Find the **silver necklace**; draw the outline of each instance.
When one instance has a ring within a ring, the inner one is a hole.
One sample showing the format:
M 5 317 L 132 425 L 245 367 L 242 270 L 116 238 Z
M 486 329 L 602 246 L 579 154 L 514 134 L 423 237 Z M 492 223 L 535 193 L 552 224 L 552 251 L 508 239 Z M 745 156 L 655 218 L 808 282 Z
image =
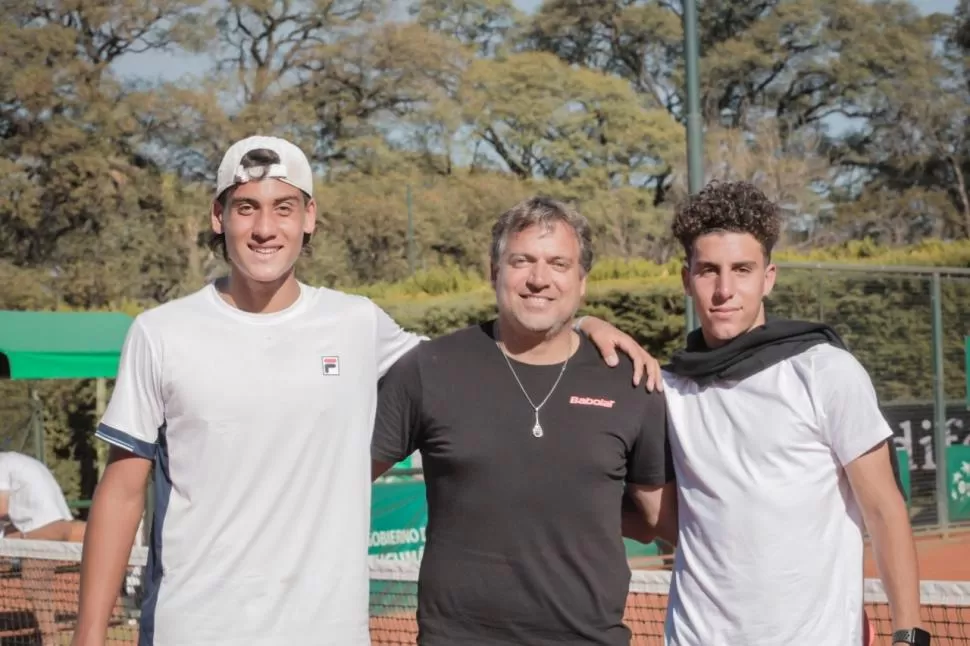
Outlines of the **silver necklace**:
M 543 437 L 544 433 L 539 417 L 539 412 L 542 407 L 548 400 L 556 389 L 565 371 L 571 356 L 567 357 L 555 382 L 547 395 L 537 407 L 532 400 L 515 371 L 508 356 L 503 347 L 499 347 L 508 366 L 520 389 L 534 410 L 535 416 L 535 423 L 532 429 L 532 435 L 537 438 Z M 570 340 L 570 355 L 572 354 Z

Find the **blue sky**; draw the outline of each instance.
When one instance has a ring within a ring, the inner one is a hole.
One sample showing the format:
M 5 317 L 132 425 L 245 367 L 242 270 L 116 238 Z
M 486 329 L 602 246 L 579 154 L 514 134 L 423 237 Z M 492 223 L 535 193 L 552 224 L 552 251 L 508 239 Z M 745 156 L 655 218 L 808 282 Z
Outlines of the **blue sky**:
M 188 73 L 197 73 L 208 66 L 209 62 L 205 56 L 177 55 L 153 52 L 123 57 L 116 62 L 115 68 L 123 77 L 135 79 L 156 80 L 156 79 L 175 80 Z M 941 12 L 952 13 L 958 0 L 912 0 L 924 13 Z M 515 4 L 525 11 L 532 12 L 541 4 L 541 0 L 517 0 Z

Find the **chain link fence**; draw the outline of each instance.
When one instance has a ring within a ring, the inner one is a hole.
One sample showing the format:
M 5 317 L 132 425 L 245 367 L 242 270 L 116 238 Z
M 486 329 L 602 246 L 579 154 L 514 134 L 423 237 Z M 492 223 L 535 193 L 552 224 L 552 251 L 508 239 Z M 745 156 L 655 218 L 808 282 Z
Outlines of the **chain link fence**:
M 34 437 L 35 428 L 33 416 L 33 408 L 27 387 L 23 383 L 0 380 L 0 451 L 14 451 L 37 457 L 37 443 Z
M 915 527 L 946 527 L 955 523 L 970 521 L 970 489 L 960 484 L 970 471 L 970 413 L 968 409 L 966 339 L 970 332 L 970 269 L 792 263 L 779 263 L 778 281 L 767 305 L 770 316 L 823 321 L 835 328 L 872 377 L 885 416 L 895 434 L 895 444 L 900 457 L 904 485 L 908 489 L 912 521 Z

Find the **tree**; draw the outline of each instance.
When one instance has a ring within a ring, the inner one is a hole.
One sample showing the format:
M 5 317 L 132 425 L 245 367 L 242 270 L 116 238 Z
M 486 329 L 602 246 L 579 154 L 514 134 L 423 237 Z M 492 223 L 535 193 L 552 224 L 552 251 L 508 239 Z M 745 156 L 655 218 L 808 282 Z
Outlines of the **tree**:
M 805 128 L 784 138 L 775 119 L 754 120 L 743 129 L 709 126 L 705 133 L 704 184 L 714 180 L 751 182 L 764 192 L 768 198 L 780 205 L 786 225 L 782 242 L 812 242 L 815 235 L 832 221 L 832 206 L 823 189 L 831 180 L 833 172 L 828 159 L 823 153 L 824 136 L 816 130 Z M 688 184 L 685 164 L 678 164 L 669 179 L 663 199 L 676 204 L 688 197 Z
M 599 70 L 628 80 L 636 91 L 644 96 L 650 108 L 665 108 L 677 117 L 682 117 L 679 62 L 683 57 L 682 22 L 670 3 L 638 0 L 550 0 L 543 4 L 532 22 L 523 46 L 534 50 L 552 53 L 567 63 Z
M 859 218 L 852 235 L 867 234 L 895 242 L 913 241 L 925 236 L 959 238 L 970 236 L 970 200 L 966 173 L 970 170 L 970 91 L 966 51 L 959 46 L 959 23 L 955 17 L 933 16 L 928 20 L 936 26 L 934 32 L 945 37 L 944 46 L 933 62 L 922 66 L 920 74 L 900 77 L 885 94 L 880 111 L 846 139 L 840 158 L 841 164 L 860 178 L 857 194 L 842 208 L 846 219 Z M 883 215 L 874 212 L 873 207 L 881 209 Z
M 419 25 L 452 38 L 471 49 L 478 55 L 484 57 L 494 56 L 507 46 L 525 21 L 524 15 L 511 0 L 423 0 L 412 6 L 411 13 Z
M 475 60 L 466 75 L 462 104 L 476 137 L 487 144 L 490 153 L 510 171 L 522 179 L 535 178 L 562 181 L 584 180 L 598 186 L 647 186 L 669 170 L 670 162 L 683 145 L 683 131 L 665 111 L 645 109 L 626 82 L 591 70 L 571 68 L 551 55 L 542 53 L 522 53 L 500 60 Z
M 469 55 L 457 42 L 416 25 L 389 24 L 332 44 L 319 46 L 306 52 L 298 64 L 304 79 L 294 95 L 313 113 L 314 157 L 335 173 L 346 167 L 363 172 L 385 172 L 388 163 L 424 161 L 427 169 L 446 173 L 451 163 L 449 147 L 454 131 L 460 126 L 453 115 L 458 111 L 454 98 Z

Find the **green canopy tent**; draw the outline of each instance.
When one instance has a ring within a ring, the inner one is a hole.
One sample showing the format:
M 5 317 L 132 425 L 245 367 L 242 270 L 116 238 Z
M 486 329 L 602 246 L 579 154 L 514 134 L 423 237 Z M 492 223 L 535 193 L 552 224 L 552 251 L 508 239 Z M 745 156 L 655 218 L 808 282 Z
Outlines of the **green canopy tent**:
M 50 379 L 97 379 L 97 414 L 103 411 L 106 396 L 105 379 L 115 377 L 125 336 L 133 318 L 125 314 L 112 312 L 58 312 L 0 311 L 0 378 L 27 381 L 32 406 L 31 425 L 38 459 L 45 462 L 43 418 L 34 381 Z

